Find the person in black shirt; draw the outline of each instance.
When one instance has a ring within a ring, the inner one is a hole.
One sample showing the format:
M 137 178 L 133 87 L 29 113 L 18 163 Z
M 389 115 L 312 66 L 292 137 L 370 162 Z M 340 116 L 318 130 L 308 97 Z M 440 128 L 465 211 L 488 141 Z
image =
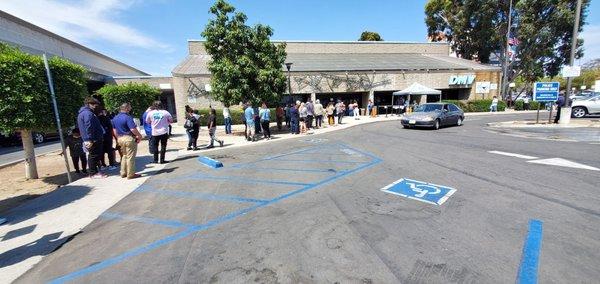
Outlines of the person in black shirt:
M 210 144 L 205 148 L 214 148 L 214 141 L 217 141 L 220 145 L 220 147 L 223 147 L 223 140 L 218 140 L 216 136 L 216 124 L 217 126 L 216 119 L 216 110 L 212 108 L 210 110 L 210 115 L 208 119 L 208 124 L 207 126 L 209 130 L 210 140 Z
M 67 136 L 66 140 L 66 144 L 69 150 L 76 173 L 80 173 L 87 174 L 87 161 L 86 154 L 83 149 L 83 140 L 81 137 L 79 128 L 74 128 L 71 135 Z M 80 170 L 79 163 L 81 160 L 81 173 Z
M 105 155 L 109 156 L 108 157 L 109 165 L 109 169 L 112 170 L 116 169 L 115 150 L 113 147 L 113 129 L 112 125 L 111 120 L 108 116 L 106 109 L 102 107 L 99 114 L 98 118 L 102 127 L 104 131 L 102 146 L 102 154 L 100 160 L 102 166 L 107 167 L 105 160 Z

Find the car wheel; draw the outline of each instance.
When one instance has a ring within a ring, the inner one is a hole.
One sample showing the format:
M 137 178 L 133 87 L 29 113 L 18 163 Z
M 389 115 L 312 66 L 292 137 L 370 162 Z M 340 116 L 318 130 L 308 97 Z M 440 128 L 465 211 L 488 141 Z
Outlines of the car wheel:
M 44 142 L 45 138 L 43 134 L 41 133 L 34 133 L 33 135 L 33 139 L 34 143 L 39 144 Z
M 411 128 L 407 125 L 403 125 L 403 128 L 406 129 Z
M 435 120 L 433 128 L 435 130 L 439 130 L 440 128 L 440 120 L 438 119 L 436 120 Z
M 576 118 L 580 118 L 584 117 L 587 113 L 587 110 L 585 108 L 581 107 L 574 107 L 572 111 L 572 116 Z
M 463 118 L 461 117 L 459 117 L 457 121 L 457 126 L 462 126 L 463 124 Z

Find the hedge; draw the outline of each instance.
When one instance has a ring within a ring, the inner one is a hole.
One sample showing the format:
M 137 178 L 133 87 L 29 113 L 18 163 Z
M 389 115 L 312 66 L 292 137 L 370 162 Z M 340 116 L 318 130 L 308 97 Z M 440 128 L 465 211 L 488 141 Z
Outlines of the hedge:
M 537 110 L 539 105 L 540 109 L 545 109 L 545 105 L 543 102 L 531 101 L 530 102 L 530 110 Z M 515 102 L 514 103 L 514 109 L 517 110 L 524 110 L 524 104 L 522 100 L 520 100 Z
M 230 108 L 230 113 L 232 120 L 232 125 L 238 124 L 242 124 L 242 120 L 243 110 L 241 109 L 234 109 Z M 210 109 L 200 109 L 194 111 L 201 116 L 200 122 L 202 127 L 204 127 L 208 124 L 208 120 L 209 114 Z M 222 112 L 224 111 L 221 109 L 216 109 L 217 121 L 217 125 L 224 125 L 224 118 Z M 272 122 L 276 121 L 276 108 L 270 108 L 271 114 L 271 120 Z
M 489 112 L 492 101 L 490 98 L 485 100 L 475 100 L 471 101 L 453 100 L 445 100 L 442 102 L 450 103 L 454 104 L 458 106 L 465 112 Z M 503 101 L 498 101 L 498 111 L 505 111 L 506 107 L 506 103 Z

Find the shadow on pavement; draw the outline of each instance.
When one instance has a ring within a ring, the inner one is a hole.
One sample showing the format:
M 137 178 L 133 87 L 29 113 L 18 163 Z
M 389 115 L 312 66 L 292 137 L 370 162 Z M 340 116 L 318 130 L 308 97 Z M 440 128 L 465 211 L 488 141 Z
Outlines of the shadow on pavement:
M 57 233 L 48 234 L 37 240 L 5 252 L 0 255 L 0 267 L 6 267 L 18 263 L 35 256 L 41 256 L 46 255 L 54 251 L 67 241 L 74 237 L 74 235 L 64 237 L 59 239 L 62 233 L 63 232 L 55 232 Z
M 67 185 L 54 191 L 37 198 L 33 201 L 31 201 L 7 212 L 8 213 L 4 216 L 7 220 L 7 224 L 16 224 L 32 218 L 41 213 L 55 209 L 80 199 L 87 195 L 92 190 L 86 186 L 77 186 Z
M 34 231 L 37 226 L 36 224 L 13 230 L 8 232 L 3 236 L 1 241 L 4 241 L 19 237 L 25 235 L 26 235 Z

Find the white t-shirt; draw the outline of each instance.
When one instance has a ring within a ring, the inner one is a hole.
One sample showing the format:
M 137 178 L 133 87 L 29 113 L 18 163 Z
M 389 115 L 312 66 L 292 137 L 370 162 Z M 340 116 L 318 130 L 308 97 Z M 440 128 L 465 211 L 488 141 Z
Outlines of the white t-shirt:
M 169 130 L 169 126 L 173 121 L 171 114 L 165 110 L 152 110 L 147 114 L 146 119 L 147 123 L 151 124 L 152 130 L 152 136 L 158 136 L 162 135 L 167 134 Z
M 223 110 L 223 117 L 226 118 L 230 118 L 230 113 L 229 108 L 225 107 Z

